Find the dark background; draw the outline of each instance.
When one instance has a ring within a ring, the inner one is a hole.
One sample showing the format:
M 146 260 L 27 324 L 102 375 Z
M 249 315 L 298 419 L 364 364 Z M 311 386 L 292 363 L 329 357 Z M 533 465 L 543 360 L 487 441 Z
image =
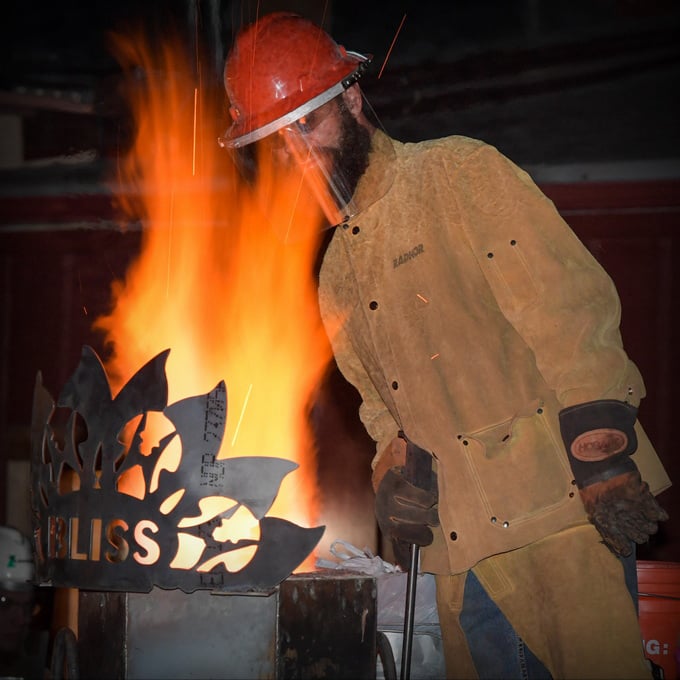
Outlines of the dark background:
M 680 65 L 680 3 L 670 0 L 454 0 L 450 2 L 247 2 L 238 0 L 117 2 L 11 2 L 4 3 L 0 42 L 0 436 L 1 522 L 23 517 L 15 505 L 14 473 L 28 460 L 32 388 L 39 369 L 52 392 L 58 390 L 75 367 L 83 343 L 102 349 L 90 323 L 108 309 L 110 282 L 121 277 L 140 246 L 139 224 L 120 230 L 106 179 L 130 138 L 129 120 L 119 94 L 120 68 L 107 49 L 107 33 L 142 21 L 159 40 L 172 24 L 201 48 L 214 88 L 220 89 L 222 62 L 236 28 L 260 12 L 286 7 L 323 23 L 346 48 L 374 54 L 374 67 L 361 84 L 389 134 L 406 142 L 458 133 L 486 140 L 528 170 L 616 281 L 623 303 L 622 331 L 628 352 L 641 369 L 649 390 L 639 415 L 673 479 L 680 478 L 674 431 L 678 410 L 678 279 L 674 270 L 680 225 L 679 103 Z M 339 536 L 362 546 L 375 541 L 369 465 L 373 448 L 356 417 L 357 395 L 336 372 L 331 372 L 314 413 L 320 448 L 320 477 L 329 512 L 346 514 L 356 527 L 356 534 Z M 660 497 L 672 518 L 640 553 L 652 559 L 680 560 L 680 503 L 675 486 Z

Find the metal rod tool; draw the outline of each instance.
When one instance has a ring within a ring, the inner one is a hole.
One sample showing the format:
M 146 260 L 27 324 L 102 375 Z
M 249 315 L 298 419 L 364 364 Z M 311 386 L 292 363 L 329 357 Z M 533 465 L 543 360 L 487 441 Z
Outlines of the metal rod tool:
M 416 601 L 417 579 L 418 575 L 420 547 L 416 543 L 410 545 L 410 562 L 407 583 L 401 662 L 400 680 L 409 680 L 411 661 Z M 407 443 L 406 458 L 404 473 L 406 480 L 420 488 L 429 489 L 432 483 L 432 457 L 428 452 L 404 437 Z

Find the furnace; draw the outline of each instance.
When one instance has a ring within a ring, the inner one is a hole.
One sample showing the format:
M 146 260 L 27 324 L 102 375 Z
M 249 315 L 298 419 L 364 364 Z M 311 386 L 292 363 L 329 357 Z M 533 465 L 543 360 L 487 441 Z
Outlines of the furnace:
M 78 664 L 83 677 L 140 678 L 372 678 L 376 671 L 376 585 L 373 578 L 334 571 L 293 574 L 318 544 L 325 527 L 306 528 L 270 514 L 281 480 L 298 466 L 290 461 L 269 457 L 217 457 L 227 416 L 226 386 L 221 382 L 211 392 L 167 404 L 168 387 L 164 369 L 168 352 L 159 354 L 142 367 L 114 397 L 100 359 L 92 349 L 85 346 L 78 366 L 55 401 L 38 378 L 34 396 L 31 474 L 37 575 L 43 585 L 78 589 Z M 164 463 L 164 453 L 176 448 L 175 464 Z M 163 416 L 161 429 L 151 428 L 154 414 Z
M 81 591 L 79 595 L 79 654 L 82 677 L 147 679 L 206 678 L 244 680 L 250 679 L 319 678 L 376 678 L 376 586 L 373 577 L 323 572 L 289 576 L 267 596 L 227 594 L 205 591 L 187 594 L 180 591 L 155 589 L 148 593 L 121 593 Z

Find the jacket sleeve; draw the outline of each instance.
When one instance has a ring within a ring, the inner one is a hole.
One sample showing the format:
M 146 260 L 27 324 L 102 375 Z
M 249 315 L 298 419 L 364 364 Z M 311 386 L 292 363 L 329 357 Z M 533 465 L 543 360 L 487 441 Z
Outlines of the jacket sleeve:
M 321 284 L 319 291 L 320 309 L 333 351 L 336 363 L 341 373 L 358 391 L 362 400 L 359 410 L 359 417 L 369 435 L 376 443 L 376 454 L 372 462 L 373 471 L 382 457 L 389 454 L 391 441 L 397 437 L 400 427 L 389 411 L 352 345 L 341 323 L 338 322 L 342 314 L 337 307 L 333 298 L 328 292 L 330 287 Z
M 462 226 L 479 265 L 503 313 L 533 351 L 538 368 L 564 407 L 601 399 L 616 399 L 637 406 L 644 395 L 644 385 L 640 374 L 623 349 L 620 331 L 620 301 L 612 280 L 559 214 L 551 201 L 541 192 L 528 175 L 492 147 L 484 146 L 449 175 L 451 190 L 457 201 Z

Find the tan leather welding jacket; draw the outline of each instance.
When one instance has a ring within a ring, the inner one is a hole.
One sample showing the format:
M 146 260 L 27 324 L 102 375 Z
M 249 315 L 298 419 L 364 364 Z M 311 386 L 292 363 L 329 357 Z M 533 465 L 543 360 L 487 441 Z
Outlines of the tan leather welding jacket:
M 397 143 L 379 131 L 375 133 L 369 168 L 358 188 L 358 193 L 376 191 L 381 198 L 348 223 L 337 227 L 323 261 L 320 276 L 320 306 L 340 370 L 361 394 L 360 418 L 377 445 L 377 460 L 399 429 L 436 458 L 441 526 L 432 545 L 423 551 L 422 569 L 438 573 L 462 573 L 487 556 L 504 553 L 586 520 L 560 435 L 558 413 L 565 406 L 606 398 L 638 404 L 645 394 L 642 377 L 623 349 L 619 330 L 620 304 L 613 282 L 526 173 L 488 144 L 458 136 L 414 144 Z M 655 452 L 638 423 L 639 447 L 634 459 L 655 494 L 671 484 Z

